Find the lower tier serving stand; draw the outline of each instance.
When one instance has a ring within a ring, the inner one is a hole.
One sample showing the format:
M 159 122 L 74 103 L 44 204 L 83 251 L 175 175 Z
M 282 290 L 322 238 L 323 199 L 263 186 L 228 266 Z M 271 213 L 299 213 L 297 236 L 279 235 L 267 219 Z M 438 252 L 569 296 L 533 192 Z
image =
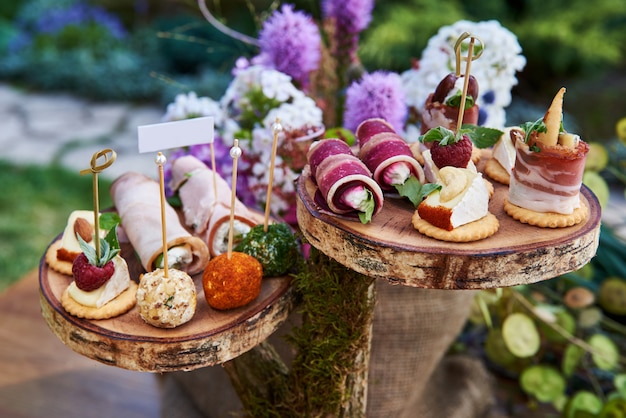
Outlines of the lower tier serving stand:
M 69 276 L 65 276 L 49 268 L 43 257 L 40 264 L 40 302 L 43 316 L 51 329 L 63 343 L 76 352 L 97 361 L 130 370 L 152 372 L 188 371 L 203 367 L 221 364 L 239 356 L 264 341 L 284 322 L 293 307 L 293 295 L 290 284 L 291 277 L 264 278 L 260 295 L 252 302 L 244 307 L 225 311 L 214 310 L 205 302 L 201 274 L 194 276 L 197 294 L 196 312 L 191 321 L 173 329 L 156 328 L 142 321 L 137 305 L 126 313 L 114 318 L 103 320 L 90 320 L 78 318 L 67 313 L 60 302 L 62 293 L 73 279 Z M 132 279 L 137 281 L 143 270 L 130 245 L 126 244 L 122 246 L 122 255 L 127 261 Z M 56 245 L 59 237 L 50 245 Z
M 386 280 L 393 284 L 425 289 L 488 289 L 528 284 L 553 278 L 580 268 L 592 259 L 598 247 L 600 229 L 601 209 L 596 197 L 584 185 L 581 190 L 581 201 L 589 210 L 590 216 L 580 225 L 557 229 L 541 228 L 521 223 L 508 216 L 502 208 L 509 187 L 494 183 L 494 192 L 489 205 L 489 211 L 496 216 L 500 224 L 498 232 L 487 239 L 468 243 L 452 243 L 436 240 L 422 235 L 413 228 L 411 220 L 414 210 L 408 201 L 386 198 L 381 212 L 368 224 L 344 219 L 325 212 L 315 202 L 316 185 L 308 176 L 299 177 L 297 187 L 299 196 L 297 214 L 300 229 L 309 244 L 347 268 L 372 278 Z M 372 338 L 370 333 L 368 344 L 363 344 L 361 358 L 363 363 L 356 376 L 348 377 L 346 383 L 359 386 L 347 388 L 345 392 L 360 396 L 345 407 L 347 411 L 360 411 L 364 416 L 367 404 L 368 363 Z M 421 318 L 413 318 L 415 327 L 419 327 Z M 391 375 L 404 370 L 386 370 Z M 385 368 L 395 367 L 391 361 Z M 377 294 L 373 288 L 371 295 Z M 466 298 L 469 304 L 472 298 Z M 376 286 L 376 279 L 371 286 Z M 449 318 L 452 323 L 456 318 Z

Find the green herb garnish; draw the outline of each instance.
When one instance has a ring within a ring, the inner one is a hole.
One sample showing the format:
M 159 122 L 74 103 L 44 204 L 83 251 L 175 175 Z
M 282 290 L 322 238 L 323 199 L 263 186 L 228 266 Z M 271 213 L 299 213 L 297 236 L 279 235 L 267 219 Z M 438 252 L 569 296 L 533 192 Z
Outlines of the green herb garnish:
M 428 183 L 422 184 L 415 176 L 411 176 L 402 184 L 394 185 L 399 194 L 404 197 L 408 198 L 416 208 L 424 198 L 434 191 L 441 189 L 441 185 L 434 183 Z
M 444 104 L 453 107 L 460 108 L 461 101 L 462 97 L 462 93 L 459 89 L 456 94 L 450 97 Z M 470 108 L 474 105 L 474 98 L 470 95 L 466 95 L 465 107 L 465 111 L 466 110 Z

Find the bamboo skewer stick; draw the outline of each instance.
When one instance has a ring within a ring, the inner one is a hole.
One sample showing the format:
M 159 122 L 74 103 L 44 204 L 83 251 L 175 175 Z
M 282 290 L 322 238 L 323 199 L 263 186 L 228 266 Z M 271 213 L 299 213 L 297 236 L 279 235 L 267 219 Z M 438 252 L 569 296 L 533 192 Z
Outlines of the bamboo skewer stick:
M 264 223 L 264 232 L 267 233 L 269 225 L 270 210 L 271 204 L 271 199 L 273 187 L 276 154 L 277 152 L 278 136 L 283 129 L 278 117 L 272 127 L 273 135 L 273 141 L 269 173 L 269 179 L 268 183 L 266 201 Z
M 116 158 L 116 153 L 111 149 L 105 149 L 93 154 L 90 164 L 90 168 L 79 171 L 80 175 L 92 173 L 93 193 L 94 229 L 94 241 L 97 260 L 101 257 L 100 241 L 99 218 L 100 211 L 99 204 L 99 198 L 98 175 L 101 172 L 112 165 Z M 99 166 L 98 161 L 101 157 L 104 158 L 104 162 Z
M 231 202 L 230 209 L 229 232 L 228 239 L 228 245 L 227 258 L 230 260 L 232 256 L 234 227 L 234 211 L 236 200 L 237 171 L 237 166 L 238 158 L 241 156 L 242 152 L 241 148 L 238 145 L 238 139 L 235 139 L 233 147 L 230 150 L 230 155 L 233 159 L 232 172 Z
M 168 255 L 166 227 L 165 203 L 164 178 L 164 170 L 163 168 L 166 162 L 166 158 L 160 151 L 155 159 L 155 163 L 157 164 L 159 173 L 160 196 L 161 208 L 161 217 L 162 239 L 162 248 L 163 260 L 164 278 L 168 278 Z

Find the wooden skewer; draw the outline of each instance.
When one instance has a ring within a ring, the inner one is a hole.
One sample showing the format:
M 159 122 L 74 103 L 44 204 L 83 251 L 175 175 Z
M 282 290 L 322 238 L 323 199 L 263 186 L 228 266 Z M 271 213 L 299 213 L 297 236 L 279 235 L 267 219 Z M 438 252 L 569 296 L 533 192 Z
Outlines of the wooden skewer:
M 112 165 L 116 158 L 116 153 L 111 149 L 104 149 L 93 154 L 90 164 L 90 168 L 79 171 L 80 175 L 92 173 L 94 218 L 94 240 L 96 256 L 99 260 L 101 254 L 100 243 L 99 218 L 99 198 L 98 175 L 102 171 Z M 100 166 L 97 161 L 102 157 L 104 158 L 104 162 Z
M 209 143 L 210 147 L 211 161 L 211 167 L 213 171 L 213 179 L 214 197 L 214 202 L 218 202 L 217 180 L 217 175 L 215 158 L 214 143 L 213 139 L 212 137 Z
M 237 166 L 238 158 L 241 156 L 242 152 L 241 148 L 238 145 L 238 139 L 235 138 L 233 147 L 230 150 L 230 155 L 233 159 L 232 172 L 231 202 L 230 209 L 230 217 L 229 226 L 228 245 L 227 258 L 230 260 L 232 256 L 233 239 L 234 229 L 234 215 L 236 199 L 237 171 Z
M 269 173 L 269 178 L 267 190 L 266 204 L 265 209 L 264 228 L 264 232 L 267 233 L 269 225 L 270 210 L 271 204 L 271 199 L 273 187 L 276 154 L 277 152 L 278 136 L 282 130 L 282 126 L 278 117 L 272 127 L 273 133 L 273 141 Z
M 466 99 L 467 99 L 467 92 L 469 84 L 470 71 L 475 40 L 475 38 L 471 36 L 469 46 L 466 66 L 464 78 L 464 83 L 462 92 L 460 105 L 456 128 L 457 132 L 457 135 L 462 125 L 464 115 Z
M 161 216 L 162 238 L 162 248 L 163 260 L 164 278 L 168 278 L 168 255 L 166 227 L 165 202 L 164 173 L 164 166 L 166 162 L 166 158 L 160 151 L 155 159 L 155 163 L 157 164 L 159 173 L 160 196 L 161 208 Z
M 481 39 L 465 31 L 457 40 L 455 46 L 456 66 L 455 73 L 457 77 L 461 75 L 461 49 L 462 43 L 465 39 L 470 38 L 470 42 L 469 44 L 464 77 L 464 85 L 462 91 L 461 101 L 460 105 L 455 135 L 456 133 L 457 135 L 462 125 L 464 115 L 467 96 L 467 92 L 469 84 L 469 80 L 471 73 L 471 62 L 481 56 L 484 50 L 484 44 Z M 478 53 L 474 56 L 474 46 L 477 39 L 481 46 L 481 47 Z

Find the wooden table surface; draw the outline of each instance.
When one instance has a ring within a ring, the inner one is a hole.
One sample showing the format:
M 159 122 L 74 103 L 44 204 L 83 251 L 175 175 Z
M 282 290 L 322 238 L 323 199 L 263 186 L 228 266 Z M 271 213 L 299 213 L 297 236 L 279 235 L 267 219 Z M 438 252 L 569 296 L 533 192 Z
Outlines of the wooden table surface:
M 102 364 L 79 355 L 66 346 L 52 333 L 41 315 L 39 296 L 38 271 L 33 270 L 17 283 L 0 293 L 0 417 L 81 417 L 94 416 L 94 411 L 100 411 L 99 416 L 123 417 L 127 418 L 142 417 L 159 417 L 161 409 L 159 387 L 159 375 L 130 371 Z

